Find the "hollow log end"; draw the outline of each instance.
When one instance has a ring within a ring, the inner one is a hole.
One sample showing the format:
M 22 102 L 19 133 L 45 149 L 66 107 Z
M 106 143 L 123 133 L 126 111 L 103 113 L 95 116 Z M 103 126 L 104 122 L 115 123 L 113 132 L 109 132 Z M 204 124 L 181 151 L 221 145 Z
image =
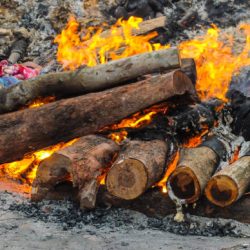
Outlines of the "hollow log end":
M 33 201 L 37 201 L 42 200 L 42 199 L 47 197 L 50 192 L 54 191 L 55 187 L 69 179 L 70 179 L 70 173 L 71 161 L 66 157 L 62 155 L 55 153 L 50 157 L 44 160 L 40 163 L 38 168 L 37 170 L 36 177 L 32 185 L 32 189 L 31 198 Z
M 237 185 L 233 179 L 226 175 L 217 175 L 219 176 L 214 176 L 208 183 L 205 190 L 205 194 L 209 201 L 216 205 L 221 207 L 225 207 L 230 205 L 235 201 L 238 199 L 238 189 Z
M 146 190 L 147 184 L 147 172 L 144 165 L 141 161 L 134 159 L 130 158 L 116 163 L 110 170 L 107 176 L 106 181 L 106 185 L 109 192 L 116 197 L 121 198 L 127 200 L 131 200 L 136 198 L 140 196 Z
M 184 200 L 188 203 L 192 203 L 196 202 L 199 198 L 201 194 L 201 188 L 198 180 L 194 172 L 187 166 L 179 166 L 172 174 L 169 179 L 168 185 L 170 194 L 178 199 Z

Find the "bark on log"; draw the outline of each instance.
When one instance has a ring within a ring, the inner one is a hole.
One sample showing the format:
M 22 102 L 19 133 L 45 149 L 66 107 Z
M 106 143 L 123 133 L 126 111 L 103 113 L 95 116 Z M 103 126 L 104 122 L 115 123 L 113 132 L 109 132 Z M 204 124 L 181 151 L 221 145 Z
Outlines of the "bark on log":
M 159 75 L 148 78 L 139 82 L 127 85 L 98 93 L 94 93 L 87 95 L 58 101 L 33 109 L 27 109 L 7 114 L 2 115 L 0 121 L 0 164 L 20 159 L 25 153 L 32 152 L 39 149 L 86 135 L 93 133 L 108 125 L 115 123 L 128 116 L 152 105 L 163 101 L 173 96 L 189 93 L 195 97 L 195 89 L 189 78 L 183 73 L 179 71 L 175 71 L 164 75 Z M 15 141 L 15 148 L 10 142 Z
M 219 156 L 211 148 L 204 146 L 196 148 L 190 148 L 182 149 L 180 154 L 180 158 L 176 169 L 170 176 L 168 184 L 170 195 L 186 203 L 193 203 L 199 199 L 203 192 L 219 161 Z
M 130 141 L 125 147 L 107 174 L 106 181 L 106 185 L 109 192 L 115 196 L 123 199 L 130 200 L 135 199 L 147 190 L 147 189 L 160 180 L 164 172 L 166 166 L 166 162 L 167 152 L 169 150 L 169 146 L 165 141 L 159 140 L 154 140 L 150 141 Z
M 168 215 L 176 213 L 176 207 L 173 201 L 170 199 L 168 194 L 160 192 L 158 189 L 150 189 L 139 197 L 133 200 L 126 200 L 115 197 L 108 192 L 105 187 L 102 186 L 99 190 L 97 197 L 97 205 L 102 207 L 111 206 L 119 208 L 125 208 L 138 211 L 143 213 L 151 217 L 164 217 Z M 192 205 L 187 206 L 189 207 L 184 207 L 184 211 L 193 215 L 203 216 L 213 218 L 217 218 L 234 219 L 246 223 L 250 223 L 250 215 L 249 211 L 250 201 L 250 195 L 245 195 L 231 206 L 224 208 L 219 207 L 215 206 L 208 201 L 204 198 L 200 199 L 195 207 Z
M 73 187 L 78 189 L 78 197 L 81 208 L 86 208 L 90 209 L 95 207 L 96 197 L 99 185 L 98 177 L 102 174 L 103 169 L 110 165 L 114 156 L 119 150 L 119 146 L 113 141 L 97 135 L 90 135 L 88 136 L 82 137 L 72 145 L 58 151 L 49 158 L 42 161 L 39 165 L 36 178 L 33 183 L 32 188 L 32 200 L 39 201 L 47 198 L 50 193 L 55 191 L 55 187 L 60 183 L 65 181 L 69 175 L 73 181 Z
M 72 72 L 67 72 L 53 73 L 26 80 L 8 89 L 0 90 L 0 114 L 13 111 L 39 97 L 55 96 L 59 98 L 84 94 L 91 92 L 99 91 L 121 85 L 126 81 L 135 79 L 140 76 L 157 72 L 162 72 L 165 70 L 180 68 L 179 54 L 177 48 L 171 48 L 169 49 L 156 51 L 137 55 L 119 60 L 113 61 L 106 64 L 102 64 L 95 67 L 87 67 L 83 69 Z
M 208 183 L 205 192 L 206 196 L 210 202 L 218 206 L 222 207 L 229 206 L 241 197 L 246 191 L 250 183 L 250 156 L 244 156 L 230 165 L 225 167 L 220 171 L 216 173 Z

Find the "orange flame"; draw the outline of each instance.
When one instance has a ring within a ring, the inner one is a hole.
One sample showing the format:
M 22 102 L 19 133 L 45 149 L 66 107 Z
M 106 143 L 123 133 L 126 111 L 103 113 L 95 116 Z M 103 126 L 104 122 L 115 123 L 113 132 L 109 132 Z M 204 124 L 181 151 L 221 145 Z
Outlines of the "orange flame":
M 229 160 L 229 164 L 231 164 L 238 160 L 239 158 L 240 151 L 241 147 L 239 145 L 235 150 L 230 161 Z
M 49 157 L 55 152 L 67 146 L 71 145 L 77 141 L 77 139 L 74 139 L 69 142 L 65 143 L 60 143 L 54 146 L 49 147 L 45 149 L 37 151 L 31 154 L 27 154 L 22 160 L 10 163 L 8 163 L 0 165 L 0 172 L 4 173 L 4 175 L 8 177 L 8 178 L 21 180 L 24 182 L 32 183 L 36 175 L 37 168 L 40 162 L 45 159 Z
M 158 113 L 163 112 L 161 113 L 165 113 L 167 112 L 167 108 L 164 104 L 162 105 L 156 105 L 148 109 L 147 109 L 142 112 L 138 112 L 127 118 L 123 119 L 120 123 L 104 128 L 103 130 L 109 129 L 113 130 L 127 128 L 139 128 L 145 125 L 146 125 L 150 124 L 154 116 Z M 127 138 L 128 133 L 126 130 L 122 130 L 122 131 L 111 133 L 108 137 L 119 143 Z
M 173 159 L 173 161 L 168 165 L 167 170 L 165 173 L 164 177 L 163 178 L 160 182 L 155 185 L 159 187 L 160 187 L 163 193 L 167 193 L 167 189 L 166 184 L 169 178 L 169 177 L 176 168 L 177 166 L 177 164 L 179 160 L 180 154 L 179 156 L 179 151 L 178 151 Z
M 103 32 L 103 30 L 106 25 L 104 24 L 100 27 L 89 27 L 87 30 L 81 29 L 80 25 L 73 16 L 71 17 L 65 29 L 55 39 L 55 43 L 58 43 L 57 60 L 63 65 L 64 69 L 73 70 L 83 65 L 94 66 L 100 63 L 106 63 L 109 59 L 114 60 L 142 53 L 169 47 L 170 46 L 162 46 L 159 44 L 151 44 L 149 41 L 158 35 L 157 32 L 152 32 L 146 35 L 134 36 L 133 31 L 139 29 L 139 25 L 143 20 L 142 18 L 134 17 L 130 17 L 127 21 L 125 20 L 119 19 L 115 25 L 111 26 L 110 31 Z
M 208 99 L 212 97 L 216 97 L 226 101 L 226 94 L 233 75 L 239 72 L 240 69 L 245 66 L 250 65 L 250 59 L 249 55 L 250 49 L 250 24 L 243 24 L 238 27 L 239 30 L 244 30 L 246 37 L 246 42 L 244 47 L 240 54 L 237 55 L 233 53 L 234 43 L 233 35 L 229 35 L 221 32 L 215 25 L 207 31 L 206 35 L 190 41 L 185 41 L 180 44 L 181 57 L 184 58 L 190 57 L 195 59 L 197 70 L 197 75 L 198 77 L 196 87 L 201 99 Z
M 56 98 L 54 96 L 50 96 L 48 97 L 42 98 L 38 98 L 32 102 L 27 106 L 30 108 L 35 108 L 43 106 L 45 104 L 47 104 L 55 101 Z

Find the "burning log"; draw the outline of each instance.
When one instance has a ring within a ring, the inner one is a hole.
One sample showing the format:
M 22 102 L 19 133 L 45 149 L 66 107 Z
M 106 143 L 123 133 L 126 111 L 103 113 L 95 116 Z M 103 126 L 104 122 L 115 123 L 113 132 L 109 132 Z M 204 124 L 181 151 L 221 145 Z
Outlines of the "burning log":
M 153 140 L 151 141 L 130 141 L 125 147 L 109 171 L 106 178 L 106 185 L 109 192 L 115 196 L 127 200 L 131 200 L 136 198 L 145 192 L 149 188 L 154 184 L 159 181 L 163 174 L 166 166 L 166 161 L 167 153 L 169 149 L 169 145 L 165 141 L 159 140 Z
M 187 137 L 198 135 L 202 133 L 202 131 L 207 130 L 212 127 L 213 127 L 217 117 L 217 111 L 223 104 L 219 99 L 213 99 L 208 101 L 202 102 L 198 104 L 181 107 L 173 112 L 175 113 L 168 116 L 169 124 L 172 130 L 177 136 L 180 141 L 184 142 Z
M 236 201 L 243 196 L 247 189 L 250 183 L 250 153 L 242 157 L 230 165 L 225 167 L 214 175 L 210 181 L 209 181 L 205 190 L 206 197 L 214 204 L 221 207 L 225 207 L 230 205 Z
M 67 72 L 53 73 L 37 77 L 38 78 L 23 81 L 19 84 L 8 89 L 4 89 L 0 91 L 0 113 L 10 112 L 22 106 L 39 97 L 55 96 L 58 97 L 65 97 L 84 94 L 91 92 L 99 91 L 121 85 L 126 81 L 135 79 L 140 76 L 157 72 L 161 72 L 172 69 L 180 68 L 180 63 L 178 50 L 174 47 L 169 49 L 156 51 L 137 55 L 119 60 L 113 61 L 106 64 L 102 64 L 95 67 L 88 67 L 72 72 Z
M 158 28 L 165 27 L 167 21 L 166 16 L 160 16 L 162 17 L 155 18 L 141 22 L 140 24 L 139 22 L 139 28 L 135 29 L 132 30 L 132 35 L 136 36 L 139 35 L 145 34 Z M 110 37 L 111 33 L 111 30 L 107 30 L 103 32 L 100 35 L 101 38 L 105 38 Z M 123 30 L 123 28 L 119 28 L 118 33 L 120 33 L 122 36 Z M 86 40 L 86 45 L 90 44 L 91 43 L 91 39 L 87 41 Z
M 81 208 L 95 208 L 96 196 L 99 185 L 98 177 L 102 174 L 103 169 L 111 163 L 114 156 L 119 150 L 119 146 L 113 141 L 100 136 L 92 135 L 88 136 L 82 137 L 72 145 L 58 151 L 49 158 L 42 161 L 39 165 L 36 178 L 33 184 L 32 193 L 32 200 L 38 201 L 48 197 L 47 196 L 54 191 L 56 186 L 70 176 L 73 180 L 73 186 L 79 189 L 78 197 L 79 197 Z
M 187 203 L 193 203 L 199 199 L 203 192 L 218 163 L 224 152 L 224 146 L 219 140 L 213 137 L 207 141 L 200 146 L 196 148 L 186 148 L 181 150 L 180 157 L 176 170 L 170 176 L 168 184 L 169 188 L 170 195 Z
M 72 139 L 93 133 L 108 125 L 115 123 L 127 116 L 146 108 L 152 105 L 163 101 L 173 96 L 188 93 L 193 97 L 196 97 L 194 87 L 190 80 L 185 74 L 180 71 L 174 71 L 163 75 L 157 75 L 132 84 L 126 85 L 101 92 L 58 101 L 33 109 L 27 109 L 7 114 L 2 115 L 0 121 L 0 163 L 10 162 L 22 158 L 25 153 L 30 152 L 56 144 L 63 141 L 68 141 Z M 15 141 L 15 147 L 8 142 Z

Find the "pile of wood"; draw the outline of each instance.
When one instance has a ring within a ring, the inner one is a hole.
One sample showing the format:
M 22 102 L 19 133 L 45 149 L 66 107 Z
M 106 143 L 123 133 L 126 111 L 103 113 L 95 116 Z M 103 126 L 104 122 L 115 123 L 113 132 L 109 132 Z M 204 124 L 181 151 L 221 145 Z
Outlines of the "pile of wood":
M 70 72 L 53 73 L 22 82 L 8 89 L 0 89 L 0 164 L 20 159 L 26 154 L 62 142 L 78 138 L 75 143 L 58 151 L 40 163 L 32 187 L 32 200 L 37 201 L 44 199 L 56 199 L 70 196 L 80 203 L 81 208 L 93 209 L 98 205 L 110 205 L 134 208 L 152 215 L 157 213 L 166 214 L 173 212 L 173 204 L 168 195 L 152 189 L 164 176 L 177 150 L 176 139 L 180 133 L 193 135 L 201 129 L 213 126 L 217 108 L 222 103 L 214 102 L 200 103 L 195 90 L 196 70 L 194 61 L 188 58 L 180 60 L 178 48 L 171 48 L 133 56 L 94 67 L 80 69 Z M 244 196 L 250 181 L 250 157 L 248 153 L 229 166 L 214 174 L 224 154 L 224 147 L 222 142 L 213 136 L 196 148 L 181 149 L 177 166 L 169 178 L 168 185 L 170 198 L 186 203 L 193 203 L 199 201 L 204 192 L 211 202 L 221 207 L 228 206 Z M 189 106 L 178 110 L 170 117 L 163 115 L 167 122 L 162 124 L 167 128 L 165 134 L 153 123 L 143 129 L 154 130 L 154 135 L 149 138 L 141 137 L 132 137 L 120 145 L 100 133 L 104 127 L 108 127 L 137 112 L 166 101 L 173 103 L 172 107 L 178 106 L 176 102 Z M 36 99 L 55 95 L 57 101 L 32 109 L 23 107 Z M 207 214 L 208 201 L 200 203 L 199 208 L 191 212 L 201 214 Z M 234 206 L 228 210 L 231 218 L 242 219 L 234 214 L 238 210 Z M 210 216 L 222 215 L 222 210 L 214 209 Z M 248 204 L 248 196 L 241 202 Z M 105 183 L 105 188 L 99 188 L 101 183 Z M 15 141 L 15 147 L 10 143 Z M 247 215 L 244 219 L 250 221 Z

